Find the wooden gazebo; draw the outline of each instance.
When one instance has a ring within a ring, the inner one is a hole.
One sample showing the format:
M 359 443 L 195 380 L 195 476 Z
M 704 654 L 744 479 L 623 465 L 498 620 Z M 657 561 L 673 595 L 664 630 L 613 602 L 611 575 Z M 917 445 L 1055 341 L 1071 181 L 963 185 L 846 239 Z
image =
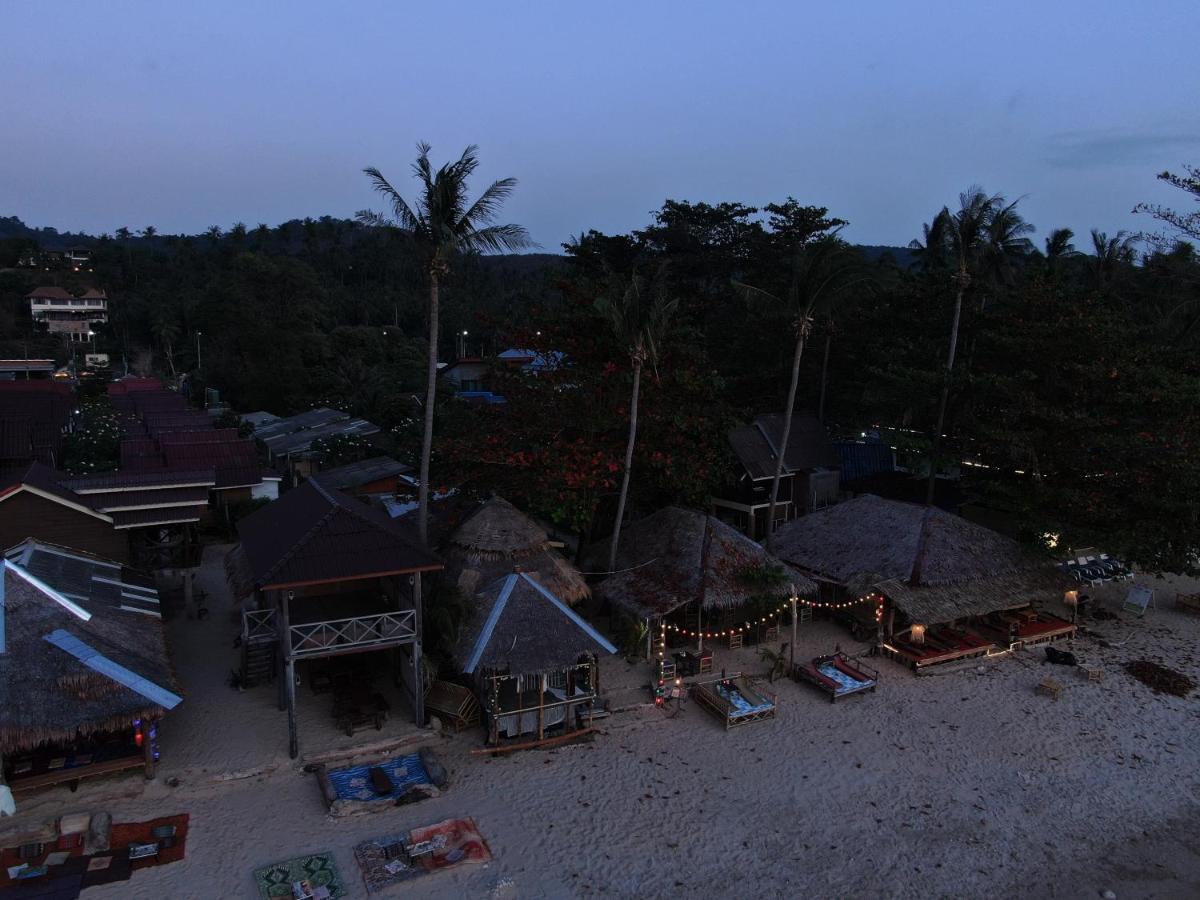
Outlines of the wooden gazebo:
M 422 607 L 420 574 L 443 569 L 441 561 L 419 546 L 414 536 L 377 509 L 326 486 L 315 478 L 238 523 L 241 542 L 229 567 L 235 590 L 249 595 L 243 611 L 243 641 L 246 646 L 274 647 L 280 672 L 281 707 L 288 710 L 290 754 L 298 756 L 295 703 L 295 667 L 298 661 L 391 649 L 408 658 L 397 673 L 406 683 L 417 724 L 424 722 L 421 662 Z

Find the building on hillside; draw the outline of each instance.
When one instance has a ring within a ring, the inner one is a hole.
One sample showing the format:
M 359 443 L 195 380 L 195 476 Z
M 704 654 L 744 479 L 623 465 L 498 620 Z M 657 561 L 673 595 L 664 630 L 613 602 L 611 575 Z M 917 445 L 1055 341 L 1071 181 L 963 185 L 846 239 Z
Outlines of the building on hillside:
M 452 362 L 441 366 L 439 374 L 447 384 L 451 386 L 460 399 L 493 404 L 502 404 L 506 402 L 504 396 L 496 392 L 497 385 L 493 376 L 497 368 L 531 373 L 535 375 L 561 366 L 564 357 L 561 352 L 510 348 L 498 354 L 494 359 L 464 355 Z
M 27 296 L 33 321 L 45 325 L 51 335 L 59 335 L 69 342 L 91 342 L 94 338 L 93 324 L 108 322 L 108 300 L 106 292 L 92 288 L 77 296 L 58 286 L 44 286 L 33 289 Z
M 144 576 L 135 576 L 116 562 L 29 540 L 12 549 L 0 567 L 0 756 L 3 760 L 3 779 L 17 795 L 48 786 L 140 767 L 151 779 L 158 756 L 159 719 L 182 701 L 168 655 L 159 613 L 157 594 Z
M 1070 636 L 1076 627 L 1048 610 L 1062 610 L 1067 585 L 1054 561 L 1028 550 L 1006 536 L 937 508 L 863 495 L 786 524 L 776 532 L 774 546 L 779 557 L 817 581 L 824 604 L 845 604 L 863 600 L 863 620 L 881 603 L 878 632 L 883 651 L 916 668 L 970 656 L 991 655 L 1021 646 Z
M 738 464 L 733 485 L 710 499 L 715 514 L 757 541 L 766 534 L 771 488 L 782 442 L 784 416 L 779 413 L 757 416 L 753 423 L 736 428 L 727 435 Z M 775 526 L 836 502 L 839 495 L 839 458 L 821 422 L 811 415 L 795 414 L 792 420 L 777 497 Z
M 335 658 L 372 655 L 356 670 L 361 673 L 373 663 L 388 668 L 391 678 L 404 683 L 415 722 L 424 724 L 422 657 L 421 573 L 441 571 L 443 563 L 418 545 L 416 538 L 378 509 L 321 484 L 318 478 L 284 494 L 279 500 L 242 519 L 238 526 L 241 542 L 226 560 L 232 591 L 243 601 L 243 680 L 247 680 L 263 664 L 276 667 L 288 714 L 290 754 L 294 759 L 299 753 L 296 712 L 297 672 L 309 684 L 335 683 L 330 667 Z M 348 681 L 344 695 L 335 691 L 335 721 L 352 733 L 362 720 L 385 713 L 361 681 L 361 698 Z

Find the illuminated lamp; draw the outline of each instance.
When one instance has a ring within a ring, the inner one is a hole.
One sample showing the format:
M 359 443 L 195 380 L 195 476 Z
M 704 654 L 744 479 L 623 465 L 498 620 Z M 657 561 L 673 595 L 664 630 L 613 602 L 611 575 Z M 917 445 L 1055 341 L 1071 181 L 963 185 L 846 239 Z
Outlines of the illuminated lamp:
M 926 625 L 920 624 L 914 624 L 911 628 L 911 632 L 910 632 L 913 643 L 918 644 L 923 644 L 925 636 Z

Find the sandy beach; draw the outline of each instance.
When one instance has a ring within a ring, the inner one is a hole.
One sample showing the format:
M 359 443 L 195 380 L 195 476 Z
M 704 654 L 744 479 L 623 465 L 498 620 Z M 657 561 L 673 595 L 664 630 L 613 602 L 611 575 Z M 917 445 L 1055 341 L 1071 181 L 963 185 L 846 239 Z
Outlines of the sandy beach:
M 785 680 L 765 687 L 778 693 L 779 717 L 728 731 L 693 701 L 674 719 L 644 703 L 647 667 L 609 659 L 603 676 L 622 711 L 590 743 L 494 758 L 469 754 L 482 743 L 479 733 L 439 736 L 393 718 L 385 732 L 360 734 L 357 741 L 427 741 L 450 771 L 450 784 L 441 797 L 368 815 L 330 819 L 304 759 L 347 742 L 314 713 L 301 723 L 302 759 L 287 759 L 285 715 L 277 711 L 272 687 L 235 693 L 224 682 L 236 659 L 216 548 L 210 548 L 201 578 L 214 612 L 204 621 L 178 619 L 169 632 L 187 699 L 163 724 L 163 762 L 153 783 L 134 777 L 83 784 L 75 795 L 62 788 L 31 797 L 0 828 L 8 838 L 65 812 L 108 810 L 118 822 L 186 812 L 191 816 L 186 860 L 137 873 L 132 881 L 87 890 L 93 900 L 139 897 L 254 898 L 254 868 L 311 852 L 331 851 L 353 898 L 367 897 L 351 848 L 360 841 L 453 817 L 474 817 L 495 854 L 491 864 L 437 873 L 381 895 L 429 898 L 705 897 L 1098 897 L 1109 889 L 1121 898 L 1180 898 L 1200 895 L 1200 702 L 1155 693 L 1123 670 L 1125 661 L 1149 658 L 1200 680 L 1200 619 L 1171 608 L 1181 580 L 1146 579 L 1158 591 L 1157 606 L 1144 617 L 1098 622 L 1070 647 L 1083 663 L 1104 669 L 1104 680 L 1090 682 L 1078 669 L 1048 665 L 1040 648 L 919 676 L 890 661 L 876 661 L 883 675 L 878 691 L 832 704 L 817 690 Z M 819 621 L 802 626 L 797 657 L 860 649 L 840 627 Z M 766 667 L 749 651 L 718 653 L 717 662 L 759 676 Z M 1060 700 L 1036 694 L 1034 687 L 1048 675 L 1063 683 Z M 1115 608 L 1128 585 L 1110 585 L 1096 592 Z

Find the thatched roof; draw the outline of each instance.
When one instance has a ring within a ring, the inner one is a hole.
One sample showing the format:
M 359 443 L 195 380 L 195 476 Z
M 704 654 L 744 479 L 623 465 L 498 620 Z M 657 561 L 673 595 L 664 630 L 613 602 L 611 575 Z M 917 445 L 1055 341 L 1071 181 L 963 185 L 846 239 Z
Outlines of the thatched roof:
M 939 509 L 865 495 L 794 520 L 775 532 L 775 549 L 783 559 L 819 577 L 842 585 L 854 593 L 877 589 L 915 620 L 932 624 L 1026 604 L 1036 599 L 1050 599 L 1059 589 L 1052 562 L 1032 554 L 1015 541 L 989 529 Z M 912 582 L 924 530 L 925 547 L 916 587 Z
M 485 670 L 498 670 L 518 674 L 531 674 L 566 668 L 576 663 L 582 654 L 618 652 L 613 645 L 537 580 L 537 574 L 521 572 L 509 574 L 491 583 L 475 596 L 478 604 L 473 616 L 463 631 L 454 654 L 455 660 L 464 672 L 470 674 Z
M 503 498 L 493 497 L 471 514 L 451 536 L 442 554 L 446 562 L 444 577 L 466 596 L 471 596 L 481 588 L 517 569 L 536 574 L 538 582 L 570 605 L 587 597 L 590 591 L 581 574 L 552 546 L 544 529 Z
M 596 595 L 641 617 L 657 617 L 699 599 L 705 609 L 738 607 L 752 598 L 767 596 L 785 600 L 795 592 L 802 597 L 816 597 L 816 585 L 810 578 L 788 566 L 739 531 L 715 517 L 677 507 L 668 507 L 622 529 L 617 570 L 597 586 Z M 782 569 L 787 579 L 776 584 L 755 583 L 755 574 L 774 568 Z M 589 555 L 592 567 L 607 566 L 609 543 L 596 546 Z
M 160 618 L 87 601 L 88 609 L 22 575 L 12 563 L 4 573 L 5 648 L 0 655 L 0 752 L 21 751 L 49 741 L 70 741 L 83 734 L 130 727 L 134 718 L 160 716 L 165 708 L 88 665 L 68 651 L 46 640 L 47 636 L 63 633 L 152 685 L 179 694 L 170 664 Z

